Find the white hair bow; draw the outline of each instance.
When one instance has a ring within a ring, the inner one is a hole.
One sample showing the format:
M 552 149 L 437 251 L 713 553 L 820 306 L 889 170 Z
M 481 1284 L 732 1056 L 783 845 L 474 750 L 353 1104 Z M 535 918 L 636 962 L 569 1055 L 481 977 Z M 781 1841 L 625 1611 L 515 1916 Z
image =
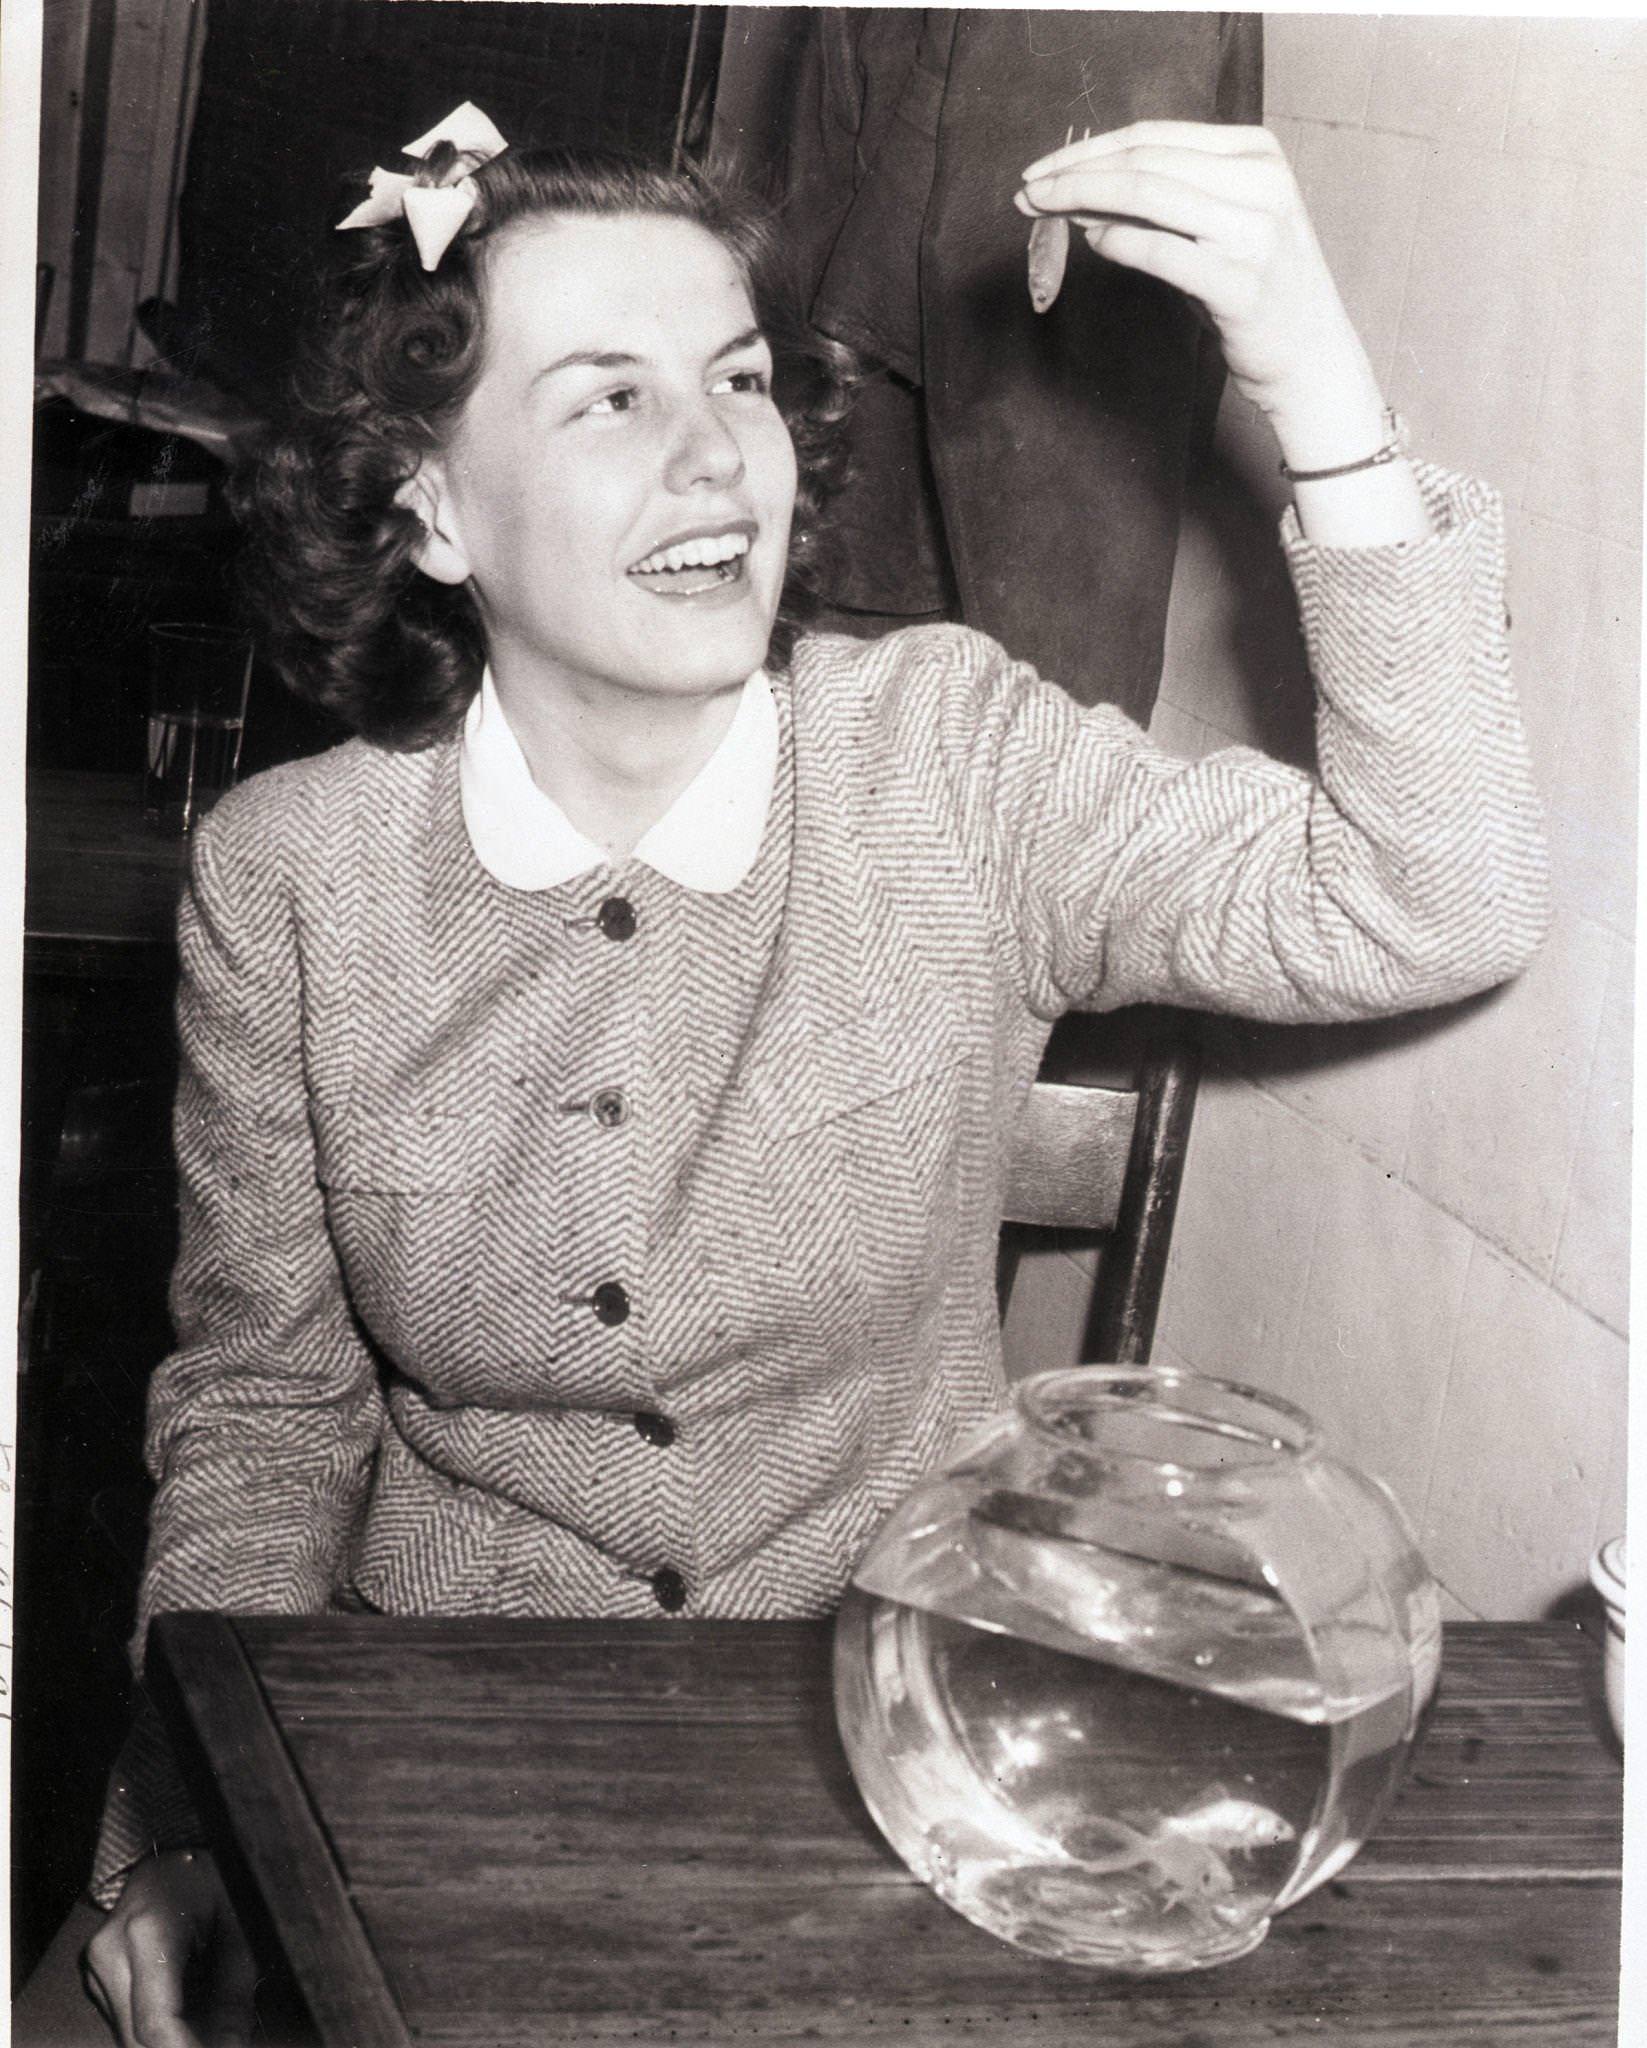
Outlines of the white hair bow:
M 403 214 L 414 238 L 424 270 L 434 271 L 478 199 L 473 177 L 465 170 L 451 182 L 436 186 L 419 186 L 412 176 L 374 167 L 368 197 L 336 226 L 341 230 L 382 225 Z M 448 142 L 475 169 L 509 147 L 491 120 L 472 103 L 466 101 L 422 136 L 405 147 L 404 154 L 425 159 L 439 142 Z

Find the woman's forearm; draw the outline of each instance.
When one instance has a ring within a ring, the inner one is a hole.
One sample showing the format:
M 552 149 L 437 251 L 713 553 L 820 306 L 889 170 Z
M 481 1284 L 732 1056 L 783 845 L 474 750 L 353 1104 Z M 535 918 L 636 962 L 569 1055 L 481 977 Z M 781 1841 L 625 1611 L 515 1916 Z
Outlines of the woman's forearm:
M 1260 400 L 1287 472 L 1315 472 L 1362 464 L 1391 443 L 1392 419 L 1361 345 L 1347 323 L 1338 349 L 1315 362 L 1313 376 L 1297 388 L 1270 394 Z M 1352 468 L 1344 475 L 1292 481 L 1302 535 L 1315 544 L 1333 547 L 1369 547 L 1422 540 L 1433 531 L 1433 524 L 1411 467 L 1400 454 L 1395 459 Z
M 985 850 L 976 870 L 1003 932 L 1011 935 L 1028 1007 L 1049 1018 L 1067 1008 L 1165 1002 L 1288 1023 L 1386 1015 L 1458 999 L 1503 981 L 1531 958 L 1547 920 L 1547 883 L 1538 804 L 1522 739 L 1505 646 L 1501 507 L 1487 488 L 1420 466 L 1417 473 L 1436 532 L 1410 546 L 1326 547 L 1283 525 L 1318 696 L 1319 780 L 1238 747 L 1189 763 L 1166 755 L 1109 706 L 1085 710 L 1005 661 L 954 730 L 975 735 L 958 773 L 961 812 Z

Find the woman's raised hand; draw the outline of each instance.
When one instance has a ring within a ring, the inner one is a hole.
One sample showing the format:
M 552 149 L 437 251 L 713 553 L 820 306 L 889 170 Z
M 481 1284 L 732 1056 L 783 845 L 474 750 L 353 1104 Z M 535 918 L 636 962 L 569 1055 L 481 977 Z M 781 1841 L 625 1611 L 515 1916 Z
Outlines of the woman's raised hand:
M 116 1906 L 88 1944 L 83 1960 L 88 1990 L 113 2029 L 121 2048 L 242 2048 L 251 2038 L 257 1970 L 210 1853 L 203 1851 L 174 1851 L 155 1854 L 133 1868 Z M 186 1990 L 192 2010 L 185 2014 Z
M 1276 140 L 1265 129 L 1151 119 L 1059 148 L 1028 167 L 1015 203 L 1025 216 L 1062 215 L 1081 228 L 1089 244 L 1104 258 L 1163 280 L 1195 299 L 1218 330 L 1231 379 L 1269 418 L 1286 465 L 1314 471 L 1361 461 L 1389 439 L 1384 404 L 1372 369 L 1330 274 L 1289 164 Z M 1373 541 L 1419 537 L 1429 527 L 1405 464 L 1401 476 L 1367 472 L 1346 491 L 1340 486 L 1302 486 L 1298 496 L 1306 527 L 1324 539 Z
M 1268 413 L 1325 370 L 1365 369 L 1365 359 L 1329 272 L 1289 164 L 1275 137 L 1262 128 L 1148 119 L 1108 133 L 1072 142 L 1027 167 L 1018 206 L 1025 214 L 1061 213 L 1082 229 L 1090 246 L 1108 259 L 1160 278 L 1197 300 L 1220 331 L 1229 372 L 1243 392 Z

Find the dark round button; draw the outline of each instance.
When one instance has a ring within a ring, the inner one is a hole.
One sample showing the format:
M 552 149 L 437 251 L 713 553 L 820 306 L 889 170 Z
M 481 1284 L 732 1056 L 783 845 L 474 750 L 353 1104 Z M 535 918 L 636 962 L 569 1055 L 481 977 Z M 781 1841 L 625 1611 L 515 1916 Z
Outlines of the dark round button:
M 596 1316 L 602 1323 L 615 1326 L 621 1324 L 628 1318 L 630 1311 L 629 1297 L 621 1283 L 610 1281 L 599 1285 L 594 1289 L 591 1300 Z
M 672 1567 L 664 1567 L 652 1575 L 651 1584 L 654 1595 L 660 1606 L 667 1612 L 677 1612 L 684 1606 L 687 1598 L 687 1587 L 682 1575 Z
M 596 922 L 603 935 L 614 941 L 626 941 L 634 935 L 638 922 L 635 910 L 628 900 L 621 897 L 610 897 L 602 902 L 596 914 Z
M 626 1098 L 621 1090 L 614 1088 L 603 1088 L 595 1093 L 590 1104 L 591 1112 L 596 1122 L 604 1128 L 614 1128 L 624 1123 L 629 1113 Z
M 638 1433 L 649 1443 L 660 1448 L 667 1448 L 675 1442 L 676 1432 L 674 1424 L 666 1417 L 651 1411 L 640 1411 L 635 1414 L 633 1420 Z

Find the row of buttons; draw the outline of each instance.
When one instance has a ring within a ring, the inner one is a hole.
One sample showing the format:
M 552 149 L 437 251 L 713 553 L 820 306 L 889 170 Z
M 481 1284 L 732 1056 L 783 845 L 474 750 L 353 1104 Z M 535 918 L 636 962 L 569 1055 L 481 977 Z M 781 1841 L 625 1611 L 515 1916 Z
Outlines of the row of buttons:
M 587 1103 L 562 1104 L 563 1109 L 572 1113 L 588 1112 L 602 1128 L 616 1128 L 626 1121 L 629 1113 L 626 1099 L 621 1089 L 609 1087 L 598 1090 Z M 626 898 L 612 897 L 603 900 L 593 921 L 604 936 L 615 942 L 627 941 L 639 927 L 637 913 Z
M 562 1105 L 566 1110 L 580 1114 L 585 1108 L 602 1128 L 616 1128 L 628 1120 L 628 1103 L 621 1089 L 609 1088 L 598 1089 L 587 1104 L 578 1103 Z M 600 1322 L 608 1326 L 618 1326 L 628 1320 L 631 1304 L 626 1290 L 620 1282 L 610 1281 L 599 1284 L 586 1299 Z M 594 919 L 599 930 L 609 939 L 620 942 L 632 937 L 639 923 L 632 905 L 623 897 L 609 897 L 600 906 Z
M 609 897 L 600 905 L 593 922 L 606 939 L 621 943 L 631 938 L 639 927 L 635 910 L 625 897 Z M 627 1293 L 620 1282 L 611 1281 L 599 1284 L 588 1299 L 601 1323 L 615 1326 L 626 1321 L 631 1307 Z M 681 1573 L 673 1567 L 662 1567 L 651 1576 L 650 1584 L 655 1599 L 665 1612 L 679 1612 L 687 1602 L 687 1585 Z M 607 1087 L 596 1092 L 586 1107 L 596 1122 L 604 1128 L 616 1128 L 626 1121 L 629 1107 L 621 1090 Z M 634 1426 L 645 1441 L 662 1449 L 674 1444 L 676 1428 L 664 1415 L 642 1410 L 633 1416 Z M 580 1111 L 583 1105 L 567 1105 Z
M 663 1567 L 652 1575 L 650 1582 L 654 1597 L 664 1611 L 674 1613 L 684 1607 L 687 1597 L 687 1587 L 683 1575 L 673 1567 Z M 634 1425 L 641 1436 L 648 1442 L 661 1448 L 668 1448 L 676 1439 L 675 1425 L 665 1417 L 652 1411 L 639 1411 L 633 1417 Z

